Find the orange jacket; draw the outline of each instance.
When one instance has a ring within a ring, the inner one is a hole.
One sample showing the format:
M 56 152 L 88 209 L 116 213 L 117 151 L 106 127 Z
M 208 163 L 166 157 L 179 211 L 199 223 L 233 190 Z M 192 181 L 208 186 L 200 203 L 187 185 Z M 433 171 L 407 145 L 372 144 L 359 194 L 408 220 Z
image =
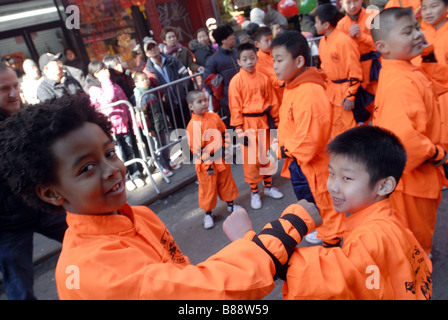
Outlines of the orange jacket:
M 432 294 L 432 285 L 431 278 L 432 266 L 431 262 L 409 229 L 405 229 L 398 219 L 395 212 L 391 207 L 389 199 L 385 199 L 349 216 L 346 220 L 346 229 L 342 248 L 337 247 L 328 249 L 318 246 L 296 248 L 289 262 L 289 268 L 287 272 L 287 279 L 283 287 L 284 299 L 389 299 L 430 299 Z
M 437 199 L 440 193 L 443 176 L 442 167 L 437 167 L 430 162 L 444 159 L 444 150 L 440 145 L 441 129 L 440 113 L 435 86 L 420 69 L 407 61 L 384 59 L 375 100 L 375 110 L 373 120 L 373 124 L 390 130 L 400 138 L 407 152 L 408 160 L 403 175 L 396 189 L 412 196 L 433 199 Z M 428 63 L 430 68 L 437 64 Z
M 277 238 L 268 234 L 254 236 L 254 232 L 249 232 L 244 238 L 233 242 L 203 262 L 196 265 L 190 265 L 188 258 L 184 256 L 164 224 L 148 207 L 132 207 L 127 204 L 120 211 L 121 215 L 83 215 L 67 213 L 68 228 L 63 242 L 63 246 L 56 269 L 56 283 L 60 299 L 260 299 L 270 292 L 274 286 L 273 277 L 277 269 L 273 259 L 266 251 L 270 252 L 280 264 L 285 265 L 292 250 L 287 250 Z M 286 218 L 286 214 L 290 213 L 299 218 L 309 231 L 315 228 L 313 220 L 301 206 L 292 205 L 283 212 L 283 219 L 278 220 L 287 235 L 300 242 L 302 236 Z M 255 240 L 262 244 L 265 249 L 258 245 Z M 273 227 L 269 223 L 264 229 Z
M 327 92 L 331 102 L 336 106 L 343 106 L 344 99 L 355 100 L 355 95 L 363 79 L 363 73 L 360 61 L 360 53 L 357 44 L 350 36 L 339 30 L 335 29 L 328 37 L 321 38 L 319 45 L 319 55 L 321 62 L 321 67 L 327 75 Z M 334 83 L 334 81 L 342 81 L 346 81 L 342 83 Z M 357 81 L 350 82 L 349 79 L 356 79 Z
M 359 51 L 361 55 L 364 55 L 373 52 L 377 51 L 371 35 L 370 28 L 371 22 L 378 12 L 377 10 L 372 10 L 367 13 L 365 8 L 362 8 L 360 13 L 356 21 L 351 19 L 349 15 L 344 16 L 338 23 L 336 29 L 341 31 L 350 36 L 349 31 L 353 24 L 358 24 L 361 29 L 361 34 L 359 38 L 352 38 L 358 46 Z M 372 59 L 368 59 L 360 62 L 363 72 L 363 82 L 362 84 L 365 88 L 370 82 L 370 71 L 372 63 Z
M 275 73 L 273 66 L 273 58 L 271 54 L 266 53 L 259 49 L 257 53 L 258 59 L 256 66 L 256 71 L 266 75 L 269 79 L 276 95 L 280 107 L 282 99 L 284 88 L 284 81 L 279 79 Z
M 218 114 L 207 112 L 203 116 L 199 116 L 193 113 L 190 121 L 187 126 L 188 140 L 190 149 L 195 157 L 195 168 L 197 172 L 205 172 L 212 166 L 215 171 L 219 172 L 225 170 L 226 165 L 223 156 L 222 146 L 229 147 L 230 139 L 226 131 L 226 127 L 224 123 L 221 119 Z
M 283 146 L 287 155 L 295 158 L 302 169 L 309 182 L 310 188 L 313 193 L 326 192 L 326 181 L 328 177 L 328 163 L 329 159 L 325 149 L 330 139 L 332 123 L 332 107 L 327 97 L 325 90 L 325 73 L 313 67 L 308 67 L 304 72 L 291 82 L 286 82 L 284 94 L 280 111 L 280 120 L 278 129 L 279 151 Z M 284 163 L 290 163 L 291 158 L 286 158 Z
M 272 106 L 270 113 L 276 124 L 278 123 L 278 102 L 268 77 L 263 74 L 258 72 L 250 73 L 241 68 L 240 70 L 231 80 L 229 86 L 229 107 L 231 115 L 230 125 L 236 127 L 241 127 L 243 131 L 250 129 L 269 129 L 269 127 L 266 114 L 260 117 L 253 117 L 243 116 L 243 114 L 261 114 L 270 106 Z

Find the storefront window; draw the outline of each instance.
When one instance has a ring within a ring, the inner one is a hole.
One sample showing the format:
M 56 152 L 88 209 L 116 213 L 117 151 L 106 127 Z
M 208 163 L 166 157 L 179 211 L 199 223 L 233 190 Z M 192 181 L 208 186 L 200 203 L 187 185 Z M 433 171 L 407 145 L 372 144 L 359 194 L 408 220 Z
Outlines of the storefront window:
M 130 10 L 127 10 L 122 7 L 119 0 L 69 0 L 67 3 L 77 5 L 80 11 L 80 33 L 90 59 L 102 60 L 105 55 L 116 55 L 120 56 L 125 65 L 129 68 L 135 67 L 135 63 L 131 51 L 137 44 L 135 26 Z

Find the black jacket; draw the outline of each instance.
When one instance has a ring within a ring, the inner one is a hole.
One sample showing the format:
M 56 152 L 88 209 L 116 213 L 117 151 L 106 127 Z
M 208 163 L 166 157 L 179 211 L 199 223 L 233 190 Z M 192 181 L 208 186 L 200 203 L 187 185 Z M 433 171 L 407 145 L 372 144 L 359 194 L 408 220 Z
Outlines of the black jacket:
M 42 81 L 37 89 L 37 96 L 40 101 L 43 102 L 57 98 L 61 97 L 68 94 L 75 95 L 73 94 L 85 93 L 80 83 L 74 78 L 70 76 L 66 76 L 63 83 L 61 83 L 51 80 L 44 76 Z

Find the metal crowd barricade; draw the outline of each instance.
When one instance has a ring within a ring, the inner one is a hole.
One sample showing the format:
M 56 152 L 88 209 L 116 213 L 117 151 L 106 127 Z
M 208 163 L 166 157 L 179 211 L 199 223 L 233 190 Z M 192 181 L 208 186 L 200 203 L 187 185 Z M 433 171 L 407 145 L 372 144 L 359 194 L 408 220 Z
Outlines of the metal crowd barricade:
M 318 36 L 320 37 L 315 37 L 307 39 L 310 51 L 310 66 L 320 67 L 319 54 L 318 49 L 320 40 L 323 36 Z
M 130 102 L 126 100 L 121 100 L 111 103 L 106 106 L 102 108 L 96 109 L 100 111 L 104 109 L 116 106 L 121 104 L 125 104 L 128 108 L 130 112 L 132 120 L 133 127 L 133 131 L 136 137 L 137 141 L 137 145 L 141 154 L 141 157 L 136 157 L 133 159 L 124 162 L 126 167 L 131 165 L 135 163 L 140 163 L 142 166 L 144 171 L 150 180 L 156 192 L 160 195 L 160 191 L 150 172 L 149 167 L 151 165 L 155 162 L 153 158 L 148 157 L 145 151 L 144 144 L 138 125 L 136 115 L 134 108 Z
M 151 156 L 165 180 L 169 181 L 161 169 L 156 156 L 165 150 L 170 148 L 184 140 L 187 139 L 187 135 L 185 134 L 173 141 L 171 141 L 164 145 L 162 143 L 161 137 L 159 132 L 157 132 L 158 147 L 154 148 L 151 142 L 150 130 L 145 120 L 147 116 L 141 102 L 149 95 L 154 94 L 162 112 L 165 126 L 168 135 L 167 140 L 168 142 L 170 134 L 169 127 L 173 130 L 180 129 L 177 125 L 175 118 L 171 119 L 170 120 L 171 127 L 167 120 L 167 115 L 165 107 L 170 111 L 172 117 L 177 112 L 181 112 L 181 116 L 183 128 L 184 130 L 188 124 L 187 118 L 185 112 L 189 112 L 188 117 L 189 119 L 191 115 L 191 111 L 189 111 L 185 99 L 191 85 L 196 90 L 198 89 L 197 82 L 193 80 L 197 77 L 201 77 L 203 73 L 199 73 L 186 77 L 177 80 L 145 91 L 137 103 L 136 111 L 140 113 L 140 118 L 142 119 L 143 129 L 143 133 L 147 140 Z M 151 98 L 149 96 L 149 109 L 152 115 L 154 114 L 154 104 Z M 185 96 L 181 95 L 180 87 L 185 90 Z M 176 109 L 174 98 L 180 103 Z M 165 101 L 164 103 L 163 97 L 165 97 Z

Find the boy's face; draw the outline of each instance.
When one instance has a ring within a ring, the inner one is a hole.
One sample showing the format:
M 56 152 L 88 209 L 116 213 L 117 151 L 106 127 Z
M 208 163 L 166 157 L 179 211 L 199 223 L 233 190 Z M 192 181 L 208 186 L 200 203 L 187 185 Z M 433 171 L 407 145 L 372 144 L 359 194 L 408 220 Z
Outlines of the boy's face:
M 329 169 L 329 176 L 327 182 L 327 188 L 333 201 L 333 205 L 336 211 L 344 213 L 347 212 L 355 212 L 363 209 L 379 200 L 378 189 L 381 181 L 376 184 L 372 189 L 369 185 L 370 177 L 364 165 L 354 161 L 344 155 L 332 155 L 330 156 Z
M 273 48 L 272 53 L 274 61 L 274 70 L 278 78 L 281 80 L 289 81 L 294 79 L 305 67 L 305 59 L 301 56 L 296 57 L 298 58 L 293 58 L 290 52 L 286 48 L 285 46 L 278 46 Z
M 124 165 L 115 152 L 114 144 L 98 125 L 88 122 L 81 127 L 56 140 L 52 147 L 52 151 L 56 158 L 58 183 L 49 187 L 52 192 L 55 205 L 62 205 L 64 209 L 72 213 L 93 215 L 100 214 L 112 214 L 117 212 L 126 202 L 125 178 L 126 170 Z
M 255 46 L 263 52 L 265 53 L 269 53 L 271 52 L 271 48 L 270 47 L 273 39 L 273 35 L 271 34 L 267 35 L 265 35 L 261 36 L 260 40 L 254 42 Z
M 274 37 L 284 31 L 283 30 L 283 29 L 280 24 L 276 24 L 272 25 L 272 29 L 271 27 L 273 33 L 273 37 Z
M 250 73 L 252 73 L 255 71 L 255 67 L 257 62 L 257 57 L 256 53 L 252 50 L 245 50 L 240 53 L 240 57 L 237 61 L 241 68 L 246 71 Z
M 319 18 L 319 17 L 316 16 L 315 19 L 315 26 L 316 30 L 319 35 L 324 35 L 326 31 L 326 25 L 321 22 Z
M 190 109 L 195 115 L 202 116 L 208 111 L 208 102 L 207 98 L 204 93 L 199 93 L 194 96 L 194 100 L 192 104 L 188 105 Z
M 155 58 L 159 56 L 160 54 L 160 50 L 158 46 L 152 43 L 150 44 L 149 44 L 146 52 L 146 56 L 151 58 Z
M 342 3 L 342 5 L 345 11 L 352 16 L 356 16 L 360 11 L 362 7 L 362 5 L 364 1 L 362 0 L 343 0 Z
M 422 13 L 422 18 L 429 24 L 433 25 L 437 25 L 446 20 L 447 13 L 448 7 L 444 4 L 443 0 L 422 0 L 422 7 L 421 5 Z
M 140 75 L 136 77 L 134 83 L 135 81 L 135 86 L 139 88 L 149 88 L 150 82 L 148 77 L 143 75 Z
M 420 30 L 419 23 L 413 18 L 406 16 L 397 20 L 389 32 L 387 38 L 376 42 L 377 47 L 384 58 L 389 59 L 405 60 L 408 61 L 421 54 L 425 43 L 425 38 L 423 32 Z

